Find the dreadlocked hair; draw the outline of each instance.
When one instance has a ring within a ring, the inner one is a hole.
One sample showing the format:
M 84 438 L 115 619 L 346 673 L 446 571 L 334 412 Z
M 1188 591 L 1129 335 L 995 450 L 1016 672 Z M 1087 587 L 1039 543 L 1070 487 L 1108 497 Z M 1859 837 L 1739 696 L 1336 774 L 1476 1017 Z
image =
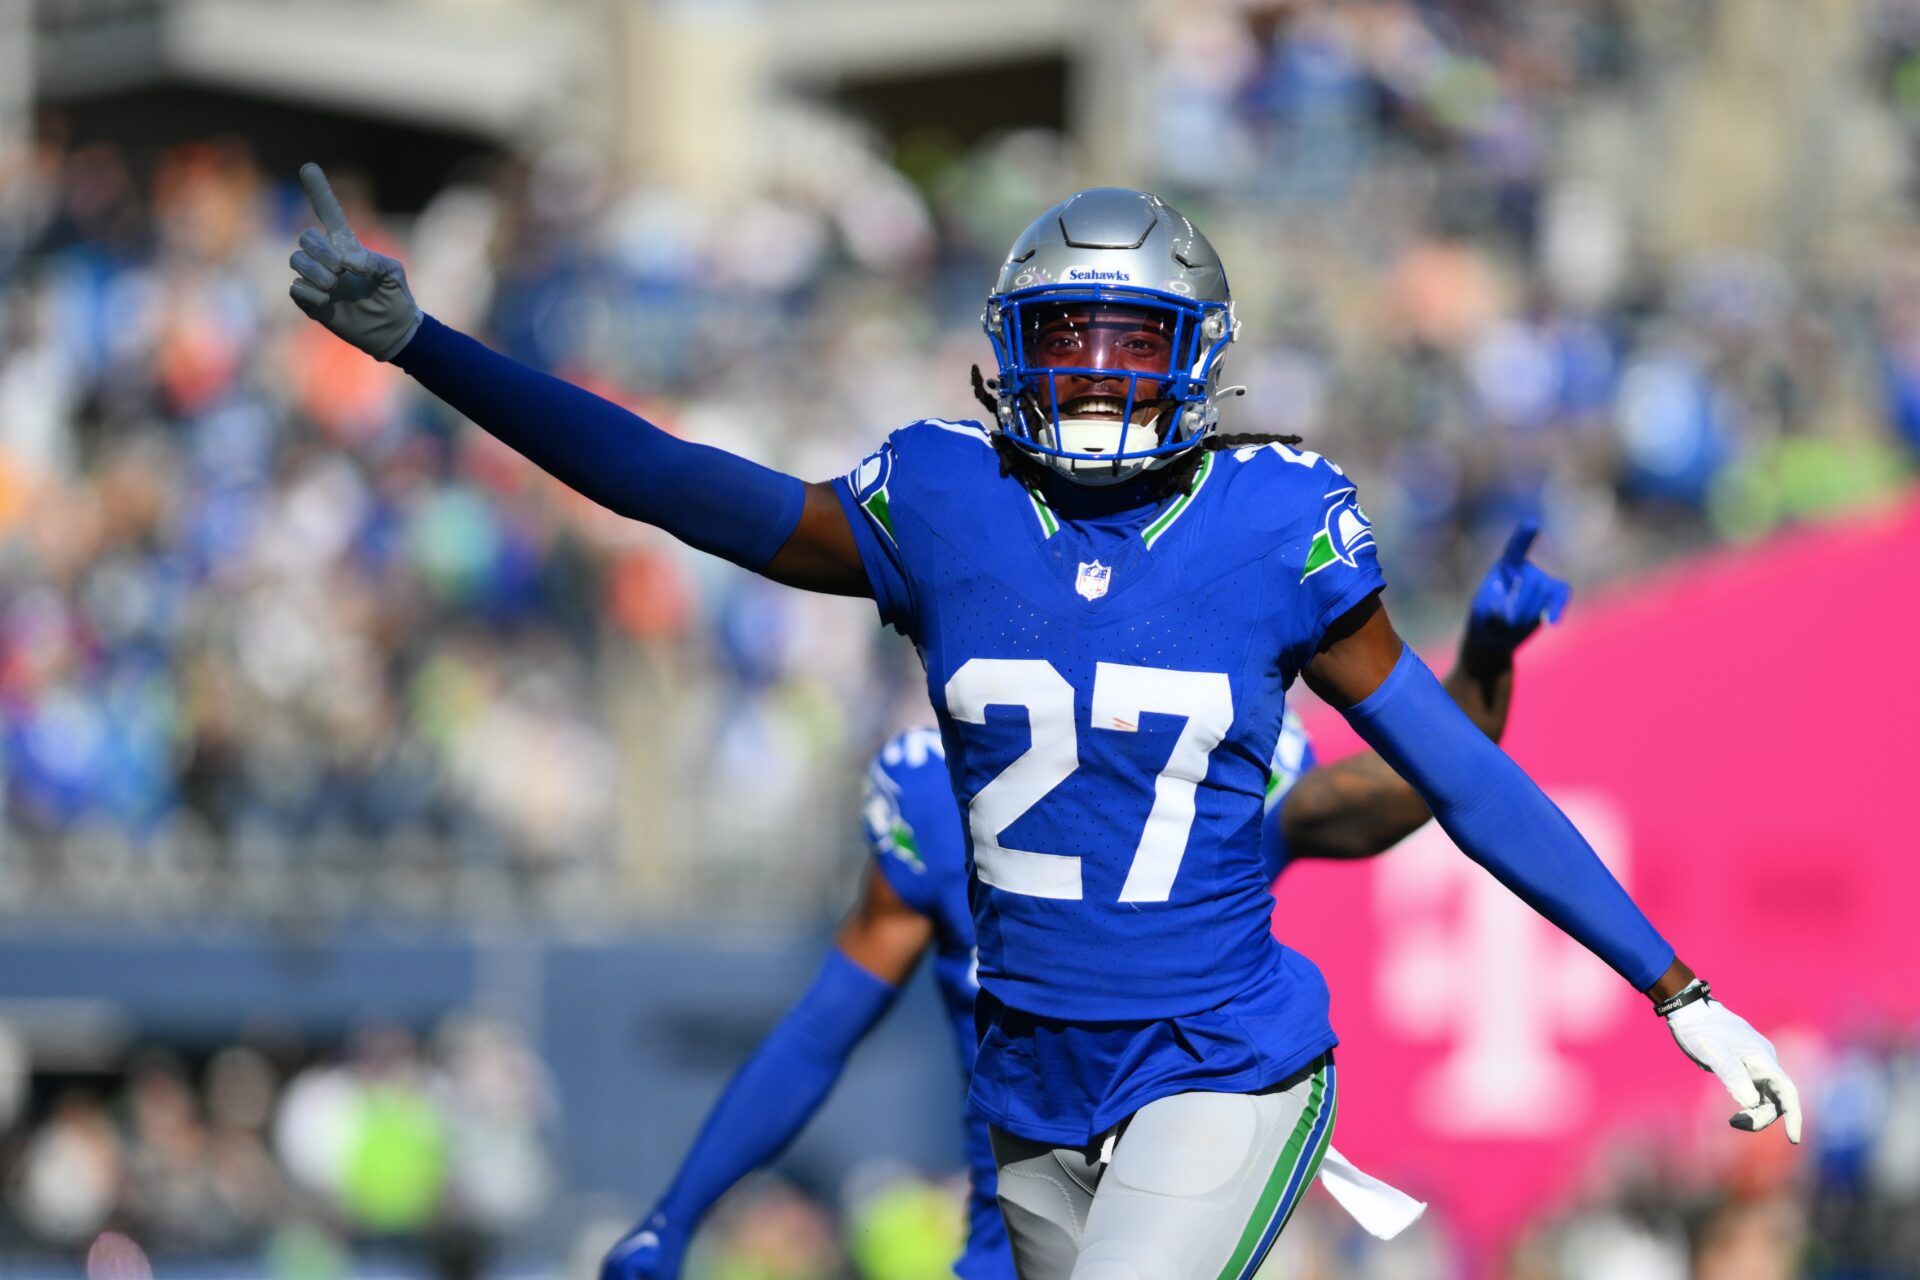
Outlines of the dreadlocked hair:
M 1202 438 L 1198 446 L 1167 466 L 1143 473 L 1143 481 L 1157 500 L 1176 494 L 1190 494 L 1202 455 L 1206 453 L 1278 444 L 1292 447 L 1304 443 L 1300 435 L 1268 433 L 1212 433 Z M 1015 479 L 1029 488 L 1035 487 L 1049 470 L 1003 432 L 995 429 L 989 436 L 1000 462 L 1000 475 Z M 990 390 L 991 384 L 976 365 L 972 369 L 972 387 L 976 397 L 988 411 L 991 420 L 997 421 L 998 401 Z

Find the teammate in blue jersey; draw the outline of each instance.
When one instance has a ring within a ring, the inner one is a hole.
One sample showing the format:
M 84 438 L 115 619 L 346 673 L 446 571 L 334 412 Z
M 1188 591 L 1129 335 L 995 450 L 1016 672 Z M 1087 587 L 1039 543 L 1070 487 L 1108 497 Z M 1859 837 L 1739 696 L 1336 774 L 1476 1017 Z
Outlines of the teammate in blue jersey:
M 870 861 L 859 901 L 841 926 L 814 982 L 726 1087 L 664 1196 L 606 1255 L 601 1280 L 676 1280 L 696 1226 L 726 1191 L 783 1150 L 824 1101 L 856 1044 L 873 1028 L 930 947 L 939 991 L 951 1020 L 964 1080 L 974 1060 L 974 933 L 968 898 L 965 836 L 937 731 L 918 727 L 886 742 L 869 767 L 862 813 Z M 1365 858 L 1386 850 L 1431 817 L 1417 793 L 1370 750 L 1357 753 L 1302 780 L 1317 764 L 1305 730 L 1289 708 L 1272 758 L 1263 824 L 1263 860 L 1271 877 L 1297 858 Z M 1453 699 L 1496 742 L 1504 731 L 1513 688 L 1513 652 L 1546 618 L 1558 622 L 1568 598 L 1568 586 L 1526 560 L 1537 526 L 1527 522 L 1517 531 L 1475 594 L 1458 662 L 1445 683 Z M 976 1120 L 965 1126 L 970 1190 L 966 1248 L 953 1270 L 963 1280 L 1012 1280 L 1015 1272 L 996 1196 L 996 1170 L 986 1126 Z
M 1557 807 L 1457 706 L 1388 621 L 1371 525 L 1348 476 L 1295 441 L 1219 433 L 1222 359 L 1238 333 L 1224 267 L 1199 230 L 1157 196 L 1115 187 L 1080 192 L 1040 216 L 1012 246 L 982 316 L 997 362 L 992 426 L 927 418 L 896 432 L 843 480 L 812 484 L 671 436 L 613 404 L 499 355 L 420 312 L 398 263 L 360 246 L 317 166 L 301 173 L 323 226 L 301 235 L 290 293 L 305 313 L 363 351 L 396 364 L 448 404 L 593 500 L 782 583 L 876 600 L 882 620 L 916 644 L 967 828 L 980 988 L 970 1109 L 990 1126 L 1003 1214 L 1024 1280 L 1247 1280 L 1280 1233 L 1329 1143 L 1338 1094 L 1326 987 L 1313 963 L 1272 938 L 1259 832 L 1268 765 L 1292 681 L 1303 678 L 1416 790 L 1460 849 L 1648 996 L 1684 1053 L 1719 1077 L 1739 1103 L 1735 1126 L 1800 1128 L 1798 1099 L 1769 1042 L 1717 1000 L 1636 906 Z

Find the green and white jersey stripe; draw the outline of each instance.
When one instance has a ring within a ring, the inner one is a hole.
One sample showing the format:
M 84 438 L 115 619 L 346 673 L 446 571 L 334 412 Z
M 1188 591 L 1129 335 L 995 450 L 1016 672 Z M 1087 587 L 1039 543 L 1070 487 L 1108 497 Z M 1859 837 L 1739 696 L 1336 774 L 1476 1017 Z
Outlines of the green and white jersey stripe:
M 1141 535 L 1147 547 L 1151 548 L 1158 539 L 1163 536 L 1189 507 L 1205 485 L 1215 465 L 1216 455 L 1209 451 L 1201 459 L 1191 487 L 1187 493 L 1181 495 L 1170 507 L 1143 530 Z
M 1027 493 L 1042 531 L 1043 538 L 1050 538 L 1059 530 L 1059 522 L 1037 490 L 1028 487 Z
M 1215 465 L 1216 455 L 1210 452 L 1203 456 L 1196 471 L 1192 487 L 1142 531 L 1141 537 L 1149 549 L 1164 535 L 1188 508 L 1204 486 Z M 1037 489 L 1027 486 L 1026 491 L 1044 538 L 1051 538 L 1060 528 L 1059 521 Z

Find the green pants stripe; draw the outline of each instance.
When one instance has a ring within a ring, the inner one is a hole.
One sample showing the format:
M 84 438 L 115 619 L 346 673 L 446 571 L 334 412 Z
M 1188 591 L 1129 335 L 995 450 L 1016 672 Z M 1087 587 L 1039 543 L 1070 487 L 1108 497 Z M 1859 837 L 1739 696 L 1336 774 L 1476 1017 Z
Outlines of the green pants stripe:
M 1306 1104 L 1268 1180 L 1238 1245 L 1219 1275 L 1219 1280 L 1248 1280 L 1285 1225 L 1318 1168 L 1330 1141 L 1337 1104 L 1337 1086 L 1333 1066 L 1329 1061 L 1315 1073 Z

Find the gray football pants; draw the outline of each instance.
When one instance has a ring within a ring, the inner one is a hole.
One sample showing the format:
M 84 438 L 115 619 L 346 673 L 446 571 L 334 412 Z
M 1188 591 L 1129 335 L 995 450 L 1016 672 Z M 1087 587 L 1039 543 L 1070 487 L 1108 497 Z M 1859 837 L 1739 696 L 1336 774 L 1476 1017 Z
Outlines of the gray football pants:
M 1101 1163 L 1101 1147 L 1057 1147 L 1025 1140 L 994 1127 L 991 1137 L 999 1172 L 998 1197 L 1021 1280 L 1251 1280 L 1314 1176 L 1331 1138 L 1338 1092 L 1331 1058 L 1326 1056 L 1287 1081 L 1255 1094 L 1185 1093 L 1150 1102 L 1119 1127 L 1109 1163 Z

